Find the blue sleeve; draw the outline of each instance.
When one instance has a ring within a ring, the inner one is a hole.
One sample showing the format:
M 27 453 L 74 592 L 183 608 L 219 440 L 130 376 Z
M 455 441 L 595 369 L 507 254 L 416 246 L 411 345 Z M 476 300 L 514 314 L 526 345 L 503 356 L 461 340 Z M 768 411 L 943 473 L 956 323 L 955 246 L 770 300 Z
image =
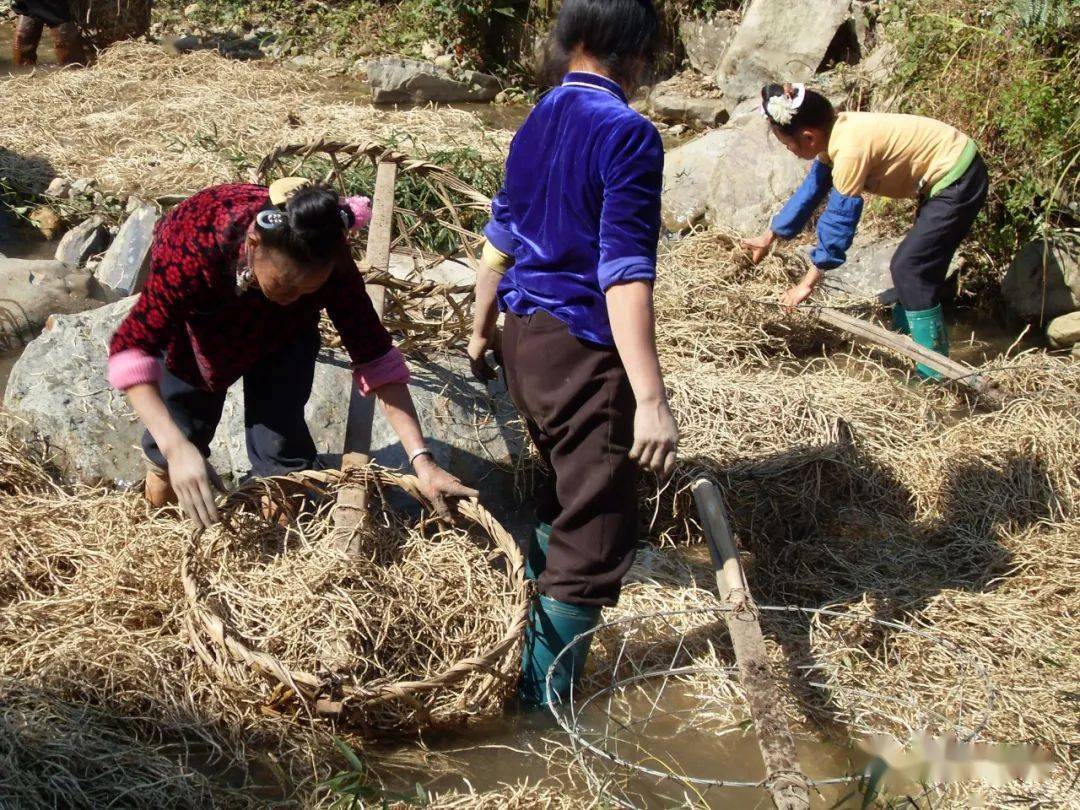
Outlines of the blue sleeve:
M 664 155 L 661 137 L 651 122 L 635 114 L 634 119 L 625 119 L 606 141 L 601 159 L 601 178 L 603 185 L 603 197 L 600 221 L 598 278 L 601 289 L 605 291 L 615 284 L 633 281 L 651 281 L 655 279 L 657 248 L 660 231 Z
M 776 235 L 784 239 L 791 239 L 802 231 L 813 212 L 832 188 L 832 175 L 831 168 L 815 158 L 805 179 L 793 195 L 777 215 L 773 217 L 770 228 Z
M 863 200 L 861 196 L 848 196 L 841 194 L 834 189 L 830 194 L 825 210 L 819 220 L 817 225 L 818 245 L 810 252 L 810 258 L 815 267 L 824 271 L 840 266 L 846 259 L 846 253 L 852 243 L 863 209 Z
M 498 250 L 508 256 L 515 256 L 516 239 L 513 235 L 508 196 L 503 186 L 492 201 L 491 208 L 492 216 L 484 230 L 484 234 L 489 243 Z

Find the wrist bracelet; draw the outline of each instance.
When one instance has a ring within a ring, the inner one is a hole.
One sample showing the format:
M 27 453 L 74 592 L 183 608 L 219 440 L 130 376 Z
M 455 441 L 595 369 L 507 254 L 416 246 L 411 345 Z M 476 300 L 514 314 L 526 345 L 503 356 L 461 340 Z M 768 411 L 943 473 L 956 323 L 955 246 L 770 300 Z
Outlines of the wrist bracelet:
M 432 451 L 426 447 L 422 447 L 412 452 L 409 456 L 409 464 L 412 465 L 419 456 L 427 455 L 434 459 L 434 455 Z

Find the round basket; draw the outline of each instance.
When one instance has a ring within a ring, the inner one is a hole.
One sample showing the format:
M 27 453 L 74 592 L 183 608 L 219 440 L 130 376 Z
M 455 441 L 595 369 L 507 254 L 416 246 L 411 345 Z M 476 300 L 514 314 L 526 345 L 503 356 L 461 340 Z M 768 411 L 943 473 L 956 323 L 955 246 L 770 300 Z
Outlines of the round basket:
M 505 620 L 505 631 L 498 641 L 432 675 L 411 680 L 373 679 L 361 684 L 334 673 L 319 674 L 293 668 L 244 637 L 210 596 L 205 569 L 206 530 L 198 529 L 190 535 L 182 558 L 181 573 L 187 605 L 186 623 L 196 654 L 218 676 L 237 684 L 249 683 L 253 671 L 273 687 L 264 695 L 269 709 L 334 719 L 371 735 L 461 725 L 495 707 L 500 711 L 516 687 L 520 669 L 519 654 L 531 596 L 531 584 L 525 577 L 523 557 L 513 537 L 477 500 L 459 501 L 457 511 L 472 538 L 487 540 L 486 558 L 506 579 L 512 598 Z M 369 466 L 358 470 L 306 472 L 253 481 L 228 496 L 222 508 L 222 531 L 231 535 L 232 518 L 242 511 L 263 508 L 268 500 L 285 512 L 297 491 L 326 499 L 344 487 L 362 485 L 374 490 L 396 488 L 427 507 L 418 479 Z

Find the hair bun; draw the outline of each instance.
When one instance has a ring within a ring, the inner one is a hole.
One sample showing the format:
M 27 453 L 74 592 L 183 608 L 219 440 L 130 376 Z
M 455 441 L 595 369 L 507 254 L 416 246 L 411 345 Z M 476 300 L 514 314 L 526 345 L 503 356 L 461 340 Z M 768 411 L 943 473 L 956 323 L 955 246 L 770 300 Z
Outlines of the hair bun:
M 343 228 L 339 207 L 339 198 L 335 192 L 324 186 L 311 185 L 296 190 L 290 197 L 285 207 L 290 226 L 294 231 L 301 232 L 323 231 Z

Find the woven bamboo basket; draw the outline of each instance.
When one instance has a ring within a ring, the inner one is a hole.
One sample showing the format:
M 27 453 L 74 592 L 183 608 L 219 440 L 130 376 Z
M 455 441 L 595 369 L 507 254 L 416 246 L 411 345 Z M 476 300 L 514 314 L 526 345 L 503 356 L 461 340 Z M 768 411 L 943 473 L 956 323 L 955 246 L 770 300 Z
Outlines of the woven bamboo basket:
M 149 29 L 151 20 L 152 0 L 72 0 L 71 5 L 72 14 L 86 42 L 99 49 L 103 49 L 121 40 L 143 36 Z
M 375 678 L 363 683 L 336 673 L 319 674 L 291 667 L 243 637 L 209 593 L 206 581 L 206 532 L 200 528 L 191 534 L 182 558 L 181 573 L 187 606 L 186 624 L 195 652 L 216 676 L 234 685 L 252 684 L 252 672 L 269 687 L 263 695 L 267 710 L 317 719 L 332 719 L 370 737 L 434 728 L 458 726 L 501 710 L 517 687 L 521 638 L 526 624 L 532 585 L 525 577 L 523 557 L 511 534 L 475 499 L 458 503 L 458 513 L 468 528 L 470 538 L 484 544 L 487 561 L 506 578 L 511 597 L 505 616 L 505 630 L 499 640 L 447 666 L 442 671 L 413 679 L 392 680 Z M 269 496 L 288 510 L 284 492 L 298 488 L 318 496 L 333 496 L 342 486 L 362 484 L 381 493 L 388 488 L 400 490 L 427 507 L 417 479 L 371 466 L 345 473 L 333 470 L 304 472 L 252 482 L 230 495 L 221 511 L 226 534 L 232 516 L 245 509 L 259 509 Z

